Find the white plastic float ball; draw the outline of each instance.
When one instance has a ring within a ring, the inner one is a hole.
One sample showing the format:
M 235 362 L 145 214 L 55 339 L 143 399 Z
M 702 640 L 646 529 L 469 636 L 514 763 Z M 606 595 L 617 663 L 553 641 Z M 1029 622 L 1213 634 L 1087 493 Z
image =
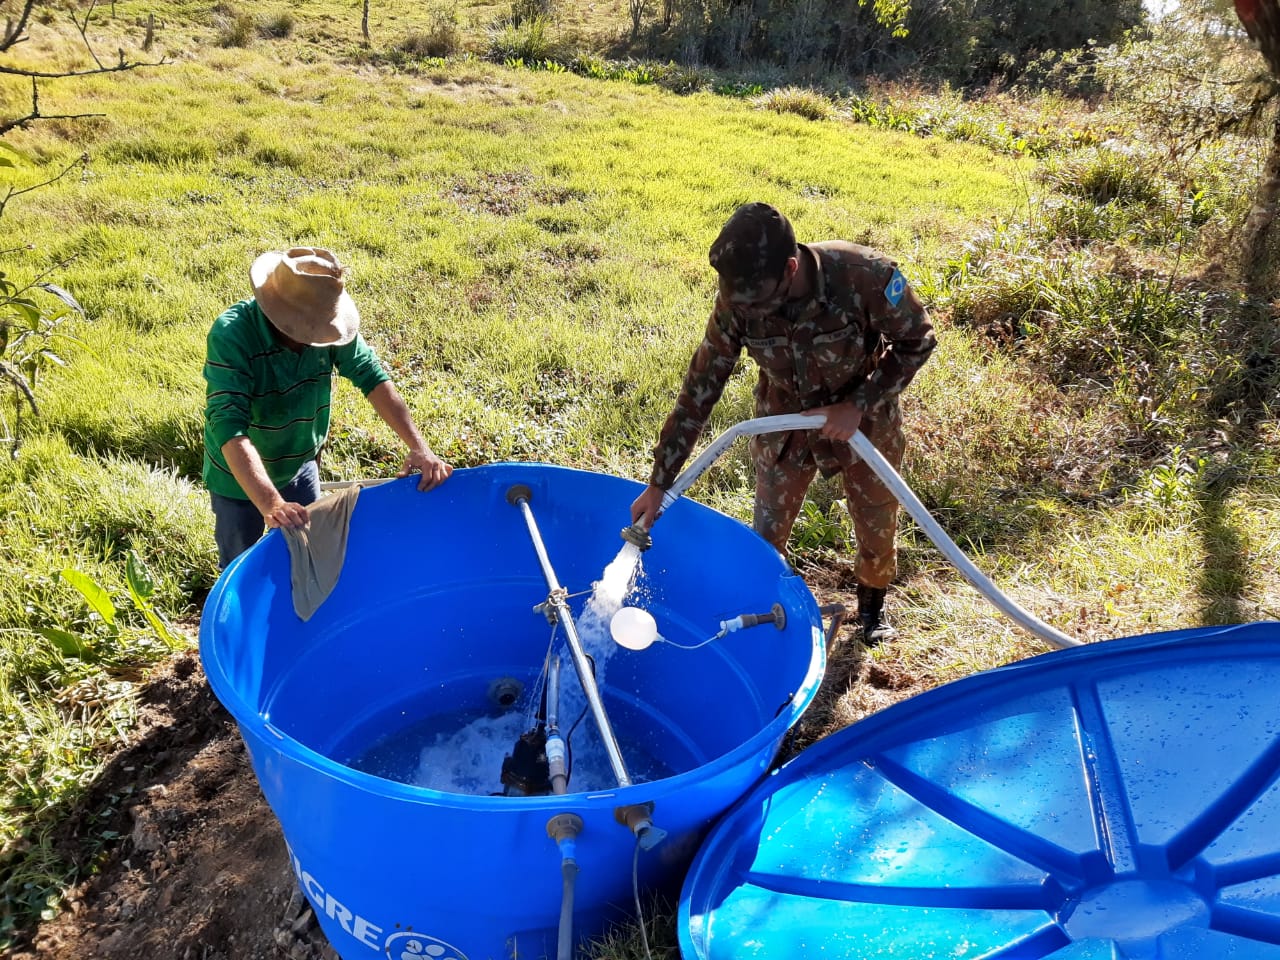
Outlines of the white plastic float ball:
M 610 631 L 613 638 L 620 646 L 633 650 L 643 650 L 652 644 L 658 637 L 656 621 L 652 615 L 646 611 L 635 607 L 622 607 L 612 617 L 610 623 Z

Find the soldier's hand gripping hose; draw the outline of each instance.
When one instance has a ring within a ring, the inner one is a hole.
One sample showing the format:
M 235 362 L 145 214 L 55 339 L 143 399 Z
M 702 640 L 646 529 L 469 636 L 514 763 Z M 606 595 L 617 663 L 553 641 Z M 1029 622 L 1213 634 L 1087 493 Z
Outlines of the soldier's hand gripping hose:
M 622 539 L 636 546 L 642 551 L 647 550 L 652 544 L 652 538 L 649 531 L 664 508 L 664 491 L 651 483 L 631 505 L 632 524 L 621 531 Z

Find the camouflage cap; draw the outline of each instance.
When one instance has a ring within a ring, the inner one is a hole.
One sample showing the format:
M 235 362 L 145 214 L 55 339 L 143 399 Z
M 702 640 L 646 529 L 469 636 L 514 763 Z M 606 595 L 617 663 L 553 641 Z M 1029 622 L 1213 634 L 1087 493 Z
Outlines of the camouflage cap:
M 709 261 L 731 294 L 752 300 L 754 293 L 779 279 L 789 258 L 796 255 L 797 246 L 793 228 L 785 216 L 771 205 L 759 201 L 740 206 L 724 225 L 709 251 Z

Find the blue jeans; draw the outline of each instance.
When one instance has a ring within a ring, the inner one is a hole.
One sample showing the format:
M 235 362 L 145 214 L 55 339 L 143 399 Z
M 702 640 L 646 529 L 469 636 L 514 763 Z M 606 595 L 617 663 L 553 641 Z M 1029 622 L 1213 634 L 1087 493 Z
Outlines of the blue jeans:
M 265 521 L 258 509 L 250 500 L 234 498 L 210 492 L 211 503 L 215 521 L 215 535 L 219 556 L 219 570 L 224 569 L 237 557 L 260 539 L 266 528 Z M 318 465 L 313 459 L 304 464 L 290 481 L 279 491 L 284 500 L 308 506 L 320 496 Z

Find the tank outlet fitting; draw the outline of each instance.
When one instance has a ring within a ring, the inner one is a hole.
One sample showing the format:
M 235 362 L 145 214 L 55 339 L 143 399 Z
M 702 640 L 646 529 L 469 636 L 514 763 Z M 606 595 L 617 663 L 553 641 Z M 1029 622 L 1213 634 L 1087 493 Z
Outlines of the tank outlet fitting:
M 785 608 L 779 603 L 774 603 L 771 609 L 774 625 L 780 631 L 785 630 L 787 620 Z
M 531 501 L 532 493 L 528 486 L 521 484 L 516 484 L 509 488 L 506 494 L 506 500 L 510 505 L 515 506 L 523 502 L 527 503 Z
M 623 529 L 620 535 L 623 540 L 634 545 L 641 551 L 647 551 L 653 544 L 651 533 L 637 522 Z
M 649 850 L 661 842 L 667 836 L 667 832 L 655 826 L 652 820 L 654 805 L 650 802 L 617 807 L 614 811 L 615 820 L 629 829 L 636 837 L 642 849 Z
M 571 813 L 563 813 L 554 816 L 546 823 L 547 834 L 551 839 L 559 844 L 565 841 L 573 841 L 582 831 L 585 823 L 579 815 Z
M 488 688 L 488 698 L 494 704 L 505 709 L 514 706 L 518 701 L 523 691 L 523 682 L 511 677 L 501 677 L 491 682 Z

